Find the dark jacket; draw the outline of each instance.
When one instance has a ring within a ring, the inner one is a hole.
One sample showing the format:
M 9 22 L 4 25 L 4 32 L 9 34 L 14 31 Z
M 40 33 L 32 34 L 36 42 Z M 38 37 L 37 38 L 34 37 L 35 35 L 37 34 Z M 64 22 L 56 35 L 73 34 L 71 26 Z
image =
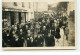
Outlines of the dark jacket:
M 22 47 L 23 47 L 24 37 L 24 33 L 20 33 L 19 36 L 19 46 Z
M 51 36 L 49 37 L 47 37 L 46 40 L 46 46 L 55 46 L 55 39 Z

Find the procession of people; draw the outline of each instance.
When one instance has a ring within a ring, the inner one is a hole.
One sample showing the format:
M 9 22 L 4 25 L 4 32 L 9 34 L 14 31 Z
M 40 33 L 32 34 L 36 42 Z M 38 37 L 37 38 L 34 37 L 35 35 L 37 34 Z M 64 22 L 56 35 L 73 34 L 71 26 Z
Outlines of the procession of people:
M 68 27 L 68 23 L 67 19 L 69 19 L 67 17 L 62 15 L 60 16 L 57 15 L 55 18 L 55 16 L 49 17 L 42 17 L 37 20 L 33 19 L 29 21 L 28 20 L 25 24 L 23 23 L 18 23 L 14 25 L 10 26 L 7 27 L 7 29 L 3 29 L 2 32 L 2 39 L 3 47 L 42 47 L 47 46 L 45 47 L 52 46 L 54 47 L 55 45 L 55 40 L 56 38 L 58 43 L 59 41 L 59 40 L 62 36 L 63 38 L 65 34 L 66 38 L 67 41 L 68 39 L 69 30 Z

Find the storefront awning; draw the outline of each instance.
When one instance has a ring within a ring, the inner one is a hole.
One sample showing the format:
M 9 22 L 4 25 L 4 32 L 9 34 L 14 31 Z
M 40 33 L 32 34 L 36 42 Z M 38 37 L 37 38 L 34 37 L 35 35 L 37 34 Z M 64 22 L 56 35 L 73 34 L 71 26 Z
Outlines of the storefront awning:
M 2 9 L 2 11 L 9 11 L 20 12 L 27 12 L 27 10 L 17 9 L 5 8 L 7 9 Z

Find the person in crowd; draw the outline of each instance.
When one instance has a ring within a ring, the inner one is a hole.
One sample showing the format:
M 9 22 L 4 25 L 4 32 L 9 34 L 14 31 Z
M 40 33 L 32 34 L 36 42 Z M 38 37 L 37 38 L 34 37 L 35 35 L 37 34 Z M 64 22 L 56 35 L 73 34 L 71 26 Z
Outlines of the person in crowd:
M 42 32 L 42 24 L 43 23 L 39 22 L 39 32 Z
M 63 43 L 62 45 L 64 46 L 64 37 L 65 39 L 64 34 L 64 27 L 63 25 L 60 29 L 60 35 L 62 39 Z
M 25 28 L 24 35 L 26 36 L 28 33 L 28 29 L 29 31 L 28 25 L 26 23 Z
M 18 41 L 19 39 L 14 30 L 12 31 L 11 40 L 11 47 L 18 47 L 19 46 Z
M 28 47 L 33 47 L 34 46 L 33 37 L 31 35 L 30 40 L 30 46 Z
M 31 24 L 29 20 L 28 23 L 27 22 L 29 29 L 31 26 Z
M 20 29 L 19 38 L 19 47 L 23 47 L 24 37 L 25 36 L 22 29 Z
M 41 47 L 42 45 L 41 37 L 40 34 L 38 34 L 37 39 L 37 47 Z
M 67 17 L 63 15 L 63 23 L 64 29 L 63 27 L 64 30 L 64 32 L 67 24 Z
M 18 22 L 17 27 L 18 31 L 20 29 L 19 25 L 20 25 Z
M 33 45 L 33 47 L 36 47 L 37 45 L 37 36 L 38 35 L 34 34 Z
M 51 33 L 48 33 L 48 36 L 46 38 L 46 46 L 55 46 L 55 41 L 53 37 L 52 38 Z
M 59 28 L 59 23 L 60 23 L 59 19 L 57 19 L 57 25 Z
M 60 29 L 63 25 L 62 19 L 60 19 L 59 25 Z
M 11 38 L 9 30 L 7 30 L 6 40 L 7 46 L 11 47 Z
M 42 35 L 44 39 L 42 40 L 44 41 L 43 44 L 45 46 L 47 46 L 47 42 L 48 34 L 46 35 L 42 34 L 44 35 Z
M 50 21 L 48 17 L 47 22 L 47 24 L 50 25 Z
M 27 40 L 27 47 L 30 47 L 30 35 L 28 33 Z
M 51 35 L 55 36 L 55 27 L 53 22 L 52 26 Z
M 12 25 L 11 28 L 10 32 L 10 36 L 11 36 L 14 29 L 14 25 Z
M 27 47 L 30 47 L 30 41 L 31 33 L 29 28 L 28 33 L 26 36 L 27 36 Z
M 40 30 L 40 26 L 38 22 L 36 22 L 36 28 L 37 34 Z
M 42 34 L 40 34 L 41 42 L 41 46 L 44 46 L 44 36 L 43 38 Z
M 14 27 L 14 31 L 16 35 L 19 35 L 19 29 L 18 31 L 16 24 Z
M 57 40 L 57 42 L 59 42 L 58 39 L 60 39 L 61 38 L 60 33 L 60 28 L 58 26 L 55 31 L 55 37 Z
M 66 27 L 64 32 L 66 36 L 66 40 L 68 40 L 69 30 L 68 26 Z
M 34 32 L 34 27 L 32 23 L 31 26 L 30 30 L 33 36 Z
M 50 21 L 48 17 L 47 22 L 46 29 L 49 30 L 50 30 Z
M 44 42 L 43 44 L 44 40 L 44 37 L 41 32 L 38 32 L 38 36 L 40 36 L 40 41 L 41 39 L 40 43 L 41 41 L 40 46 L 44 46 Z
M 52 31 L 52 25 L 54 22 L 54 21 L 51 17 L 50 24 L 50 28 Z
M 26 27 L 25 23 L 22 27 L 23 32 L 25 32 L 26 28 Z
M 45 19 L 42 19 L 42 26 L 45 26 Z
M 43 26 L 42 33 L 42 34 L 46 35 L 47 33 L 46 26 Z
M 30 36 L 31 34 L 31 30 L 29 29 L 28 28 L 27 32 Z
M 6 47 L 6 41 L 5 43 L 7 34 L 5 29 L 3 29 L 2 32 L 2 46 L 5 47 Z
M 14 26 L 16 25 L 12 25 L 10 32 L 11 42 L 11 47 L 18 47 L 18 38 L 19 32 L 17 28 L 17 27 Z
M 64 21 L 67 21 L 67 17 L 65 16 L 63 16 Z
M 27 36 L 29 32 L 28 31 L 29 29 L 27 23 L 25 26 L 25 31 L 23 32 L 24 34 L 24 45 L 26 48 L 27 44 Z
M 55 30 L 58 26 L 57 23 L 57 19 L 54 20 L 55 24 L 54 22 Z
M 4 42 L 3 46 L 6 47 L 11 47 L 11 42 L 10 44 L 11 39 L 10 41 L 11 38 L 9 34 L 9 30 L 4 30 L 2 34 L 3 38 L 3 44 Z

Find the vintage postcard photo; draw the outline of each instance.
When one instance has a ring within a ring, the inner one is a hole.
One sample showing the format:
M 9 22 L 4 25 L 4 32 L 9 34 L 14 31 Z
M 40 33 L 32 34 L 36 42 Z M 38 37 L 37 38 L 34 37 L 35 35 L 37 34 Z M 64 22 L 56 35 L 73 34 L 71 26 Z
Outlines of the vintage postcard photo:
M 75 0 L 65 0 L 67 1 L 62 0 L 54 1 L 56 0 L 45 1 L 41 2 L 37 1 L 30 2 L 32 1 L 25 2 L 27 1 L 7 1 L 3 0 L 2 5 L 2 48 L 5 50 L 10 50 L 14 49 L 12 50 L 24 49 L 22 50 L 27 49 L 76 49 L 76 40 L 77 42 L 76 37 L 77 39 L 76 32 L 76 4 Z

